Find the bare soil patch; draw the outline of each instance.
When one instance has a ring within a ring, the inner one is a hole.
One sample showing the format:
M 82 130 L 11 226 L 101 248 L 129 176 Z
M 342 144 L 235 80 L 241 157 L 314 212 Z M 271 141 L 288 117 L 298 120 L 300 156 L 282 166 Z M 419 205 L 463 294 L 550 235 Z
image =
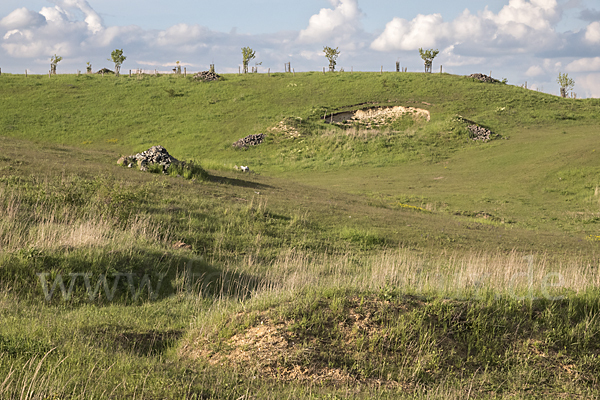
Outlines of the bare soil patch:
M 398 315 L 420 305 L 418 301 L 410 301 L 404 304 L 394 304 L 378 298 L 366 298 L 352 297 L 347 300 L 344 319 L 332 318 L 322 332 L 311 329 L 299 328 L 297 320 L 281 318 L 270 311 L 255 313 L 252 325 L 227 339 L 212 337 L 202 337 L 182 348 L 181 357 L 206 361 L 212 365 L 221 365 L 255 371 L 261 376 L 287 382 L 291 381 L 320 382 L 331 384 L 371 384 L 391 386 L 403 385 L 392 379 L 384 380 L 365 377 L 341 360 L 356 351 L 356 340 L 362 340 L 368 343 L 386 339 L 388 335 L 386 326 L 379 321 L 380 314 L 385 310 Z M 242 322 L 249 315 L 239 314 L 229 323 L 234 324 Z M 336 332 L 332 336 L 324 335 L 324 332 Z
M 417 120 L 430 121 L 431 114 L 428 110 L 412 107 L 395 106 L 393 107 L 385 107 L 369 108 L 360 110 L 343 112 L 330 115 L 326 119 L 326 123 L 343 124 L 341 125 L 357 123 L 365 125 L 368 127 L 375 127 L 392 123 L 398 119 L 406 116 L 410 116 Z

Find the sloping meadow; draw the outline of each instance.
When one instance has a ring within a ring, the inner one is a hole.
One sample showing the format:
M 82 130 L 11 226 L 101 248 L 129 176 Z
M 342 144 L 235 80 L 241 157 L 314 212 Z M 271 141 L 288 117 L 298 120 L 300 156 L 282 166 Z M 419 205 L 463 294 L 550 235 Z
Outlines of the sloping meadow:
M 600 104 L 596 99 L 573 101 L 498 83 L 488 84 L 446 74 L 371 73 L 331 73 L 226 75 L 216 82 L 199 82 L 179 76 L 110 76 L 1 76 L 0 134 L 4 136 L 0 175 L 0 397 L 10 399 L 165 398 L 173 399 L 474 398 L 539 397 L 590 398 L 598 395 L 600 279 L 597 251 L 598 187 L 592 155 L 578 156 L 595 132 Z M 209 172 L 199 181 L 116 166 L 118 157 L 144 150 L 160 144 L 179 159 L 192 159 Z M 372 122 L 330 123 L 335 114 L 394 107 L 398 110 L 423 109 L 431 118 L 406 117 Z M 547 159 L 531 157 L 532 176 L 512 177 L 494 163 L 514 162 L 510 167 L 526 172 L 527 151 L 538 149 L 562 150 L 569 164 L 576 153 L 582 165 L 549 169 Z M 499 135 L 509 142 L 474 143 L 467 127 L 474 123 Z M 262 144 L 238 150 L 231 145 L 242 137 L 265 133 Z M 470 166 L 460 173 L 439 175 L 448 160 Z M 551 134 L 553 148 L 533 142 Z M 407 166 L 410 173 L 401 174 L 384 168 Z M 233 165 L 250 165 L 250 172 L 235 171 Z M 498 195 L 498 178 L 509 189 Z M 522 141 L 502 152 L 515 137 Z M 491 165 L 495 171 L 481 171 L 481 165 Z M 527 178 L 536 184 L 518 187 Z

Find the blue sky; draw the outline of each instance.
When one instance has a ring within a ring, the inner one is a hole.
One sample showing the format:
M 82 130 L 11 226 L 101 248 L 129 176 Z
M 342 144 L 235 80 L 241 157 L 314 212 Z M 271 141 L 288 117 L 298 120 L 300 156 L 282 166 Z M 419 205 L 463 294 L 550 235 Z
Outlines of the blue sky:
M 600 97 L 600 2 L 596 0 L 456 0 L 451 2 L 387 0 L 305 0 L 301 2 L 266 0 L 173 1 L 109 0 L 3 0 L 0 4 L 0 66 L 3 72 L 21 73 L 26 69 L 33 73 L 45 73 L 49 68 L 50 56 L 56 53 L 64 57 L 57 72 L 73 72 L 84 69 L 89 60 L 95 69 L 111 66 L 107 59 L 114 48 L 123 48 L 127 58 L 122 69 L 170 70 L 178 60 L 191 71 L 205 70 L 213 62 L 219 72 L 236 72 L 241 62 L 241 47 L 250 46 L 256 51 L 261 71 L 280 71 L 288 60 L 297 71 L 318 70 L 327 65 L 322 49 L 325 45 L 340 48 L 339 67 L 365 71 L 392 70 L 398 60 L 411 71 L 422 71 L 423 65 L 417 51 L 419 47 L 440 49 L 440 54 L 434 62 L 434 72 L 442 63 L 446 72 L 461 74 L 480 72 L 507 79 L 509 83 L 557 94 L 556 78 L 559 72 L 568 72 L 576 81 L 575 91 L 579 97 Z

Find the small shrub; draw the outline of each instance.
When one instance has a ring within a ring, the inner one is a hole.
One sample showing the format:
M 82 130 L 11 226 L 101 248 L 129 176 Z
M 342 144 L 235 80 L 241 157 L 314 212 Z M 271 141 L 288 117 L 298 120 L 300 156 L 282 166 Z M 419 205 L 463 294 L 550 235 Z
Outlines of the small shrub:
M 147 171 L 151 173 L 155 173 L 158 174 L 163 172 L 163 166 L 159 164 L 148 164 L 147 167 Z
M 208 173 L 198 164 L 190 160 L 191 161 L 171 164 L 167 170 L 167 173 L 172 176 L 181 176 L 186 179 L 190 179 L 194 178 L 203 181 L 208 179 Z

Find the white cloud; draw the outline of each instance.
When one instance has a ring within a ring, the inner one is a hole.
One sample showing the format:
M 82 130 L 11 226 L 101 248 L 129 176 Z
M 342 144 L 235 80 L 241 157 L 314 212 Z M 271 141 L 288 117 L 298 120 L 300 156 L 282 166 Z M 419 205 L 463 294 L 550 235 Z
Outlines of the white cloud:
M 114 46 L 121 47 L 125 44 L 139 42 L 147 42 L 150 34 L 139 27 L 134 25 L 128 26 L 113 26 L 105 28 L 93 35 L 87 35 L 84 41 L 81 42 L 81 46 L 85 48 L 106 48 L 110 46 Z
M 85 22 L 92 33 L 96 33 L 103 29 L 103 21 L 101 17 L 95 12 L 86 0 L 53 0 L 60 5 L 63 5 L 64 8 L 76 8 L 80 10 L 85 16 Z
M 510 0 L 508 5 L 504 6 L 497 15 L 486 8 L 476 16 L 466 10 L 453 21 L 445 22 L 440 14 L 419 15 L 410 21 L 397 17 L 387 24 L 383 33 L 373 41 L 371 48 L 379 51 L 414 50 L 423 47 L 445 47 L 451 45 L 463 44 L 468 47 L 475 45 L 487 52 L 493 49 L 501 50 L 508 47 L 512 51 L 524 52 L 528 49 L 534 49 L 538 51 L 556 44 L 556 36 L 553 26 L 560 20 L 560 14 L 556 0 Z
M 566 67 L 567 72 L 579 72 L 596 71 L 600 71 L 600 57 L 596 57 L 594 58 L 582 58 L 569 63 Z
M 454 46 L 452 45 L 444 49 L 440 54 L 440 62 L 446 67 L 458 67 L 468 65 L 478 65 L 483 64 L 487 59 L 483 57 L 474 57 L 464 56 L 458 55 L 454 53 Z
M 359 9 L 357 0 L 330 0 L 334 9 L 322 8 L 318 14 L 311 16 L 308 27 L 299 33 L 298 40 L 303 43 L 319 43 L 336 38 L 348 38 L 358 31 L 360 26 L 360 19 L 364 13 Z
M 524 27 L 531 28 L 536 31 L 548 31 L 560 20 L 560 14 L 556 0 L 510 0 L 508 5 L 504 6 L 499 13 L 495 15 L 487 9 L 482 13 L 482 17 L 494 21 L 498 26 L 500 30 L 513 35 L 517 38 L 523 38 L 522 34 L 527 31 Z
M 529 77 L 533 77 L 538 76 L 544 74 L 544 70 L 542 67 L 535 65 L 535 66 L 528 67 L 530 68 L 525 72 L 525 75 Z
M 600 43 L 600 22 L 598 21 L 592 23 L 586 28 L 585 37 L 586 41 L 593 44 Z
M 54 2 L 58 4 L 54 7 L 43 7 L 39 14 L 45 17 L 47 23 L 68 24 L 76 20 L 76 16 L 70 11 L 73 10 L 80 11 L 84 16 L 84 22 L 88 30 L 92 33 L 96 33 L 100 31 L 104 28 L 102 18 L 94 11 L 86 0 L 54 0 Z
M 157 38 L 157 45 L 162 46 L 172 46 L 192 43 L 196 44 L 201 43 L 202 40 L 208 38 L 211 34 L 207 28 L 197 25 L 190 25 L 182 23 L 183 24 L 178 24 L 158 33 Z
M 387 24 L 384 32 L 372 43 L 371 47 L 376 50 L 384 51 L 397 50 L 413 50 L 422 47 L 435 47 L 440 38 L 444 36 L 444 31 L 448 30 L 448 24 L 444 24 L 441 14 L 424 15 L 418 14 L 411 22 L 401 18 L 395 18 Z
M 52 23 L 64 23 L 68 22 L 69 18 L 65 10 L 61 9 L 58 5 L 54 7 L 43 7 L 39 14 L 43 15 L 47 22 Z
M 309 60 L 313 60 L 322 59 L 324 55 L 324 53 L 322 52 L 303 50 L 300 54 L 302 58 Z
M 0 20 L 0 26 L 9 30 L 16 30 L 29 27 L 38 27 L 46 23 L 46 18 L 38 12 L 31 11 L 26 8 L 20 8 L 15 10 L 5 17 Z
M 600 97 L 600 73 L 592 73 L 583 76 L 579 76 L 576 80 L 576 91 L 580 91 L 579 87 L 580 88 L 585 88 L 582 93 L 578 93 L 578 97 L 593 97 L 597 98 Z
M 34 26 L 11 31 L 5 35 L 2 44 L 2 48 L 11 56 L 19 58 L 41 57 L 46 56 L 49 58 L 51 54 L 60 53 L 64 56 L 70 55 L 74 49 L 78 47 L 78 40 L 86 36 L 84 31 L 82 35 L 82 28 L 85 32 L 85 23 L 70 22 L 64 19 L 64 13 L 60 13 L 59 10 L 52 9 L 52 12 L 45 13 L 52 19 L 46 19 L 47 23 L 38 27 Z M 42 10 L 42 12 L 50 10 Z

